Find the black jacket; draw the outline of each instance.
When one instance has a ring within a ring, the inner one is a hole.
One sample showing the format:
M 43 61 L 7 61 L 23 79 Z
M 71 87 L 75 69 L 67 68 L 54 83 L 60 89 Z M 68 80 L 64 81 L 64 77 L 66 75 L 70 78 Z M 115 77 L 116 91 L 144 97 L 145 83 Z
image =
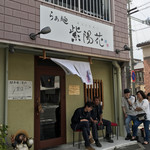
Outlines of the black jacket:
M 84 111 L 84 107 L 82 107 L 77 109 L 76 109 L 71 119 L 71 128 L 74 130 L 76 130 L 76 126 L 79 124 L 81 119 L 86 119 L 90 121 L 91 114 L 89 113 L 91 112 L 86 112 Z
M 104 112 L 102 110 L 102 106 L 99 104 L 98 106 L 94 106 L 93 110 L 91 111 L 91 115 L 94 120 L 96 120 L 100 121 L 100 115 Z

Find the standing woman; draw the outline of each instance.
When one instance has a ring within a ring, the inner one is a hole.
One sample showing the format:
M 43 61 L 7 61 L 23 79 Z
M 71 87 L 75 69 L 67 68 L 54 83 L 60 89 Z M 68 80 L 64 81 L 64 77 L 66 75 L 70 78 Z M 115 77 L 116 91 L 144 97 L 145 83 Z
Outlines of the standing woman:
M 141 120 L 141 119 L 137 117 L 136 121 L 134 122 L 133 129 L 133 135 L 131 140 L 134 141 L 132 140 L 137 140 L 137 134 L 138 126 L 142 123 L 144 124 L 144 128 L 146 135 L 144 139 L 144 140 L 143 144 L 145 145 L 149 144 L 149 131 L 150 115 L 149 103 L 148 100 L 147 101 L 146 96 L 142 90 L 141 90 L 136 93 L 137 95 L 137 99 L 138 99 L 134 105 L 132 105 L 134 109 L 137 113 L 137 114 L 141 114 L 146 113 L 146 118 Z

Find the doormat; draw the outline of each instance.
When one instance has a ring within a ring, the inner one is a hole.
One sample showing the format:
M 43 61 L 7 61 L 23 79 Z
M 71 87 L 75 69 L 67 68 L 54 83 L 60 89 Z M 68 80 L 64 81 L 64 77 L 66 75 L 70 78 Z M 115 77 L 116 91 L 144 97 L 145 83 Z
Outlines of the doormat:
M 128 145 L 120 147 L 117 148 L 116 146 L 114 149 L 115 150 L 144 150 L 145 149 L 143 145 L 139 143 L 135 143 L 137 144 Z

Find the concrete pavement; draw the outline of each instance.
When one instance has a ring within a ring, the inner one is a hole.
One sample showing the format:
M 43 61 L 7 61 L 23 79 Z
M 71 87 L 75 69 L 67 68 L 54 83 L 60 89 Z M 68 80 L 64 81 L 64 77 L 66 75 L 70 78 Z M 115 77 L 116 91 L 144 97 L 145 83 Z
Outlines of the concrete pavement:
M 95 144 L 90 145 L 94 148 L 96 149 L 94 150 L 115 150 L 119 149 L 118 150 L 124 147 L 128 147 L 127 146 L 131 147 L 135 145 L 137 146 L 137 142 L 135 141 L 127 141 L 123 138 L 125 137 L 119 137 L 119 140 L 116 139 L 116 136 L 114 139 L 113 137 L 114 143 L 109 143 L 104 140 L 105 139 L 100 138 L 100 142 L 102 145 L 102 147 L 101 148 L 97 148 L 95 145 Z M 74 148 L 72 144 L 68 144 L 62 145 L 54 148 L 46 149 L 49 150 L 79 150 L 78 147 L 77 143 L 76 143 Z M 85 150 L 84 143 L 81 143 L 81 147 L 80 150 Z M 139 148 L 141 148 L 138 150 L 144 150 L 144 149 L 143 145 L 140 144 Z M 135 150 L 135 149 L 136 148 L 132 149 Z

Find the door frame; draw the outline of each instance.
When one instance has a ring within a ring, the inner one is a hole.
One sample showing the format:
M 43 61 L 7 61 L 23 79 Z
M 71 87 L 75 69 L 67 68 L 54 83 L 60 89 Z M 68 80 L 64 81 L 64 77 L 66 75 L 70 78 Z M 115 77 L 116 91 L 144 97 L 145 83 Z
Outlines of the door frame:
M 58 145 L 65 144 L 66 142 L 66 109 L 65 84 L 66 84 L 65 79 L 65 73 L 63 69 L 57 65 L 56 64 L 51 66 L 46 66 L 38 65 L 37 61 L 38 61 L 39 58 L 37 57 L 35 57 L 35 80 L 34 101 L 34 144 L 34 150 L 40 150 L 38 149 L 53 147 Z M 46 140 L 40 141 L 40 115 L 37 115 L 37 107 L 38 109 L 37 101 L 40 96 L 40 76 L 44 74 L 47 75 L 56 75 L 60 76 L 60 87 L 61 91 L 60 95 L 61 103 L 61 135 L 60 137 Z M 51 61 L 50 59 L 49 61 Z

